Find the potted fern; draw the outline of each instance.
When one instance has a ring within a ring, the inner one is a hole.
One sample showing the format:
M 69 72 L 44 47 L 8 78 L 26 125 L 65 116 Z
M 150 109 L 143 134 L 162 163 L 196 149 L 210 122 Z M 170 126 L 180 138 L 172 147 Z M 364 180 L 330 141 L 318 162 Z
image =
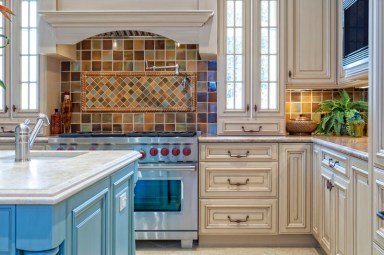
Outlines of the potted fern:
M 328 100 L 321 102 L 317 111 L 326 114 L 322 118 L 318 127 L 315 132 L 315 134 L 322 135 L 328 135 L 335 134 L 339 136 L 343 133 L 343 129 L 345 129 L 350 136 L 351 134 L 349 123 L 346 121 L 354 117 L 356 113 L 359 113 L 361 117 L 366 121 L 367 117 L 366 111 L 368 110 L 368 103 L 364 101 L 351 101 L 351 100 L 347 92 L 343 89 L 344 90 L 339 90 L 340 99 L 334 100 Z

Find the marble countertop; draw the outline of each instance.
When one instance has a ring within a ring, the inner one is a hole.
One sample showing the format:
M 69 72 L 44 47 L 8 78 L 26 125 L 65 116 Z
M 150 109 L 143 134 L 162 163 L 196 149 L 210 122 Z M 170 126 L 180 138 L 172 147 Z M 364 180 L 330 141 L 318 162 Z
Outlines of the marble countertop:
M 56 204 L 77 193 L 87 187 L 108 176 L 136 160 L 141 156 L 137 151 L 81 151 L 64 152 L 59 157 L 56 151 L 31 151 L 31 161 L 22 163 L 14 161 L 14 151 L 0 151 L 0 204 Z M 69 155 L 69 157 L 63 156 L 64 155 Z
M 368 137 L 363 137 L 359 138 L 355 137 L 347 137 L 325 136 L 214 136 L 204 135 L 199 138 L 199 142 L 231 143 L 235 142 L 242 143 L 256 142 L 275 143 L 313 143 L 330 148 L 343 153 L 363 160 L 368 161 Z

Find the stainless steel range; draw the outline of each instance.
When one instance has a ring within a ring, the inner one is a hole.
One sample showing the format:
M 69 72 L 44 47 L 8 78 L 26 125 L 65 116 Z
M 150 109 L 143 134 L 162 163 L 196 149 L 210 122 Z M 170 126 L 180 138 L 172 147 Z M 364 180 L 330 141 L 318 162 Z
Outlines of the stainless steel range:
M 110 134 L 100 133 L 83 133 L 63 134 L 58 138 L 48 138 L 48 149 L 55 150 L 138 150 L 143 156 L 139 159 L 138 178 L 135 189 L 135 196 L 134 200 L 136 239 L 141 240 L 180 240 L 183 248 L 192 248 L 192 242 L 197 239 L 198 221 L 198 148 L 196 132 L 168 132 L 160 133 L 145 133 Z

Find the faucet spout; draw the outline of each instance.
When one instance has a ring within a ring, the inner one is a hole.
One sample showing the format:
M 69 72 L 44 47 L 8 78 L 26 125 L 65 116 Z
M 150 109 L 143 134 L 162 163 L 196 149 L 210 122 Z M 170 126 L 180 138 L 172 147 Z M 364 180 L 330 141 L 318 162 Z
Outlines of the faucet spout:
M 36 138 L 40 131 L 42 127 L 45 127 L 51 124 L 50 123 L 48 116 L 42 113 L 40 113 L 36 119 L 37 121 L 35 126 L 31 133 L 30 137 L 29 138 L 29 149 L 31 149 L 34 143 Z

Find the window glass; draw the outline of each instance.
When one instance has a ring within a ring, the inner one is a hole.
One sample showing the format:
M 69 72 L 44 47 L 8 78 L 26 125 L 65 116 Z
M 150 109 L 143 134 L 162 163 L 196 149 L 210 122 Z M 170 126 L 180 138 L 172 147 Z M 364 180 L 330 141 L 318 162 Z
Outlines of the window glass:
M 20 64 L 20 68 L 21 106 L 21 111 L 36 111 L 38 108 L 38 93 L 37 78 L 38 73 L 37 40 L 37 0 L 21 0 L 21 21 L 20 56 L 21 60 Z
M 244 19 L 243 0 L 226 0 L 226 9 L 227 17 L 225 30 L 226 38 L 226 83 L 226 110 L 244 110 L 244 60 L 243 56 L 244 50 Z

